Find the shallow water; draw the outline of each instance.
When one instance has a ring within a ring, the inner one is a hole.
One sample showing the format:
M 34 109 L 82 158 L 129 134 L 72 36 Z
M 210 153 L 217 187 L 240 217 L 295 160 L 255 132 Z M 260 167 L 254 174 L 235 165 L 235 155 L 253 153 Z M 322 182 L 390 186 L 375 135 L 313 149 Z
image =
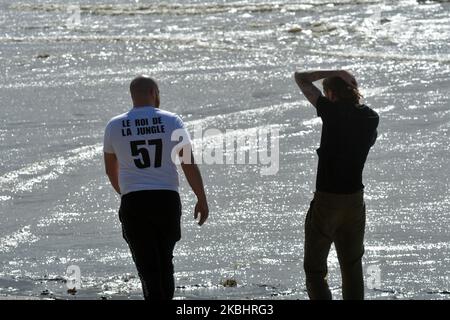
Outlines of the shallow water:
M 363 89 L 366 103 L 380 113 L 379 138 L 366 163 L 365 178 L 368 213 L 364 266 L 380 268 L 381 287 L 366 290 L 368 299 L 447 299 L 450 288 L 449 196 L 450 62 L 450 3 L 403 1 L 297 1 L 202 1 L 165 2 L 147 1 L 125 6 L 117 1 L 81 2 L 81 24 L 68 28 L 69 1 L 0 1 L 0 124 L 0 295 L 39 295 L 44 289 L 60 298 L 141 298 L 132 260 L 121 235 L 117 212 L 119 202 L 103 173 L 101 144 L 106 121 L 131 107 L 127 90 L 129 80 L 138 73 L 152 74 L 160 83 L 163 108 L 179 113 L 192 130 L 196 124 L 205 128 L 234 129 L 241 133 L 270 125 L 280 128 L 280 170 L 276 176 L 261 176 L 257 165 L 203 165 L 202 169 L 210 201 L 211 219 L 200 229 L 192 219 L 194 199 L 183 179 L 182 183 L 183 217 L 183 238 L 175 248 L 177 299 L 257 299 L 302 299 L 306 297 L 302 266 L 303 244 L 303 220 L 313 192 L 317 159 L 315 152 L 320 138 L 320 123 L 292 80 L 294 69 L 345 68 L 354 71 Z M 84 285 L 74 297 L 67 294 L 64 279 L 68 265 L 79 265 Z M 333 250 L 329 258 L 330 281 L 335 297 L 340 297 L 340 280 L 336 255 Z M 220 284 L 230 278 L 237 280 L 237 288 L 225 288 Z

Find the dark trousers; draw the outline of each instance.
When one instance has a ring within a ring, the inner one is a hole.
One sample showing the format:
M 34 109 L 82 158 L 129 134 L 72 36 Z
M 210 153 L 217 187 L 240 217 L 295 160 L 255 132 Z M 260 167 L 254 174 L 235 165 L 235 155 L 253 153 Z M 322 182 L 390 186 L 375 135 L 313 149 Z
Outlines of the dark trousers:
M 127 242 L 132 254 L 142 285 L 145 300 L 169 300 L 173 298 L 175 286 L 174 282 L 173 252 L 176 243 L 181 237 L 180 227 L 181 209 L 181 201 L 178 193 L 174 191 L 161 190 L 133 192 L 122 196 L 119 215 L 122 226 L 123 237 Z
M 304 268 L 306 275 L 306 284 L 309 297 L 313 300 L 331 300 L 332 296 L 327 281 L 327 260 L 332 242 L 335 245 L 342 275 L 342 290 L 344 299 L 359 300 L 364 299 L 364 284 L 362 266 L 362 257 L 364 253 L 365 211 L 365 205 L 362 191 L 354 194 L 346 195 L 316 192 L 307 214 L 305 225 L 305 237 Z

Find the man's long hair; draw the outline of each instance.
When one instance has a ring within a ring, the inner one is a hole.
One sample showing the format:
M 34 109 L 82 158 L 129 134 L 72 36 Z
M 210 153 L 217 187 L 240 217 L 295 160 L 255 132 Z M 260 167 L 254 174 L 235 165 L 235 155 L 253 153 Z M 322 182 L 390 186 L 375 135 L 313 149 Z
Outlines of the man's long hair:
M 352 86 L 339 77 L 328 77 L 323 82 L 323 89 L 326 91 L 330 90 L 339 102 L 341 102 L 352 105 L 359 105 L 363 95 L 360 94 L 356 81 Z

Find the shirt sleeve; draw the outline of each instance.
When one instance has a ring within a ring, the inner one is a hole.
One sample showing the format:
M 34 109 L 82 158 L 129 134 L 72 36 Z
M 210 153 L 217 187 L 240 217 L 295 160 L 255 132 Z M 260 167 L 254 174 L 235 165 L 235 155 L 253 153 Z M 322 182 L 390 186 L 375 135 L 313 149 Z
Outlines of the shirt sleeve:
M 192 140 L 190 135 L 184 123 L 180 117 L 176 115 L 175 120 L 175 128 L 176 137 L 178 138 L 178 142 L 177 146 L 179 150 L 176 151 L 180 151 L 183 147 L 191 145 L 192 147 Z
M 318 99 L 316 106 L 317 111 L 317 115 L 323 119 L 324 120 L 328 119 L 331 115 L 335 113 L 337 108 L 336 107 L 333 102 L 332 102 L 327 98 L 321 95 Z
M 379 116 L 376 112 L 372 110 L 373 114 L 372 118 L 373 124 L 373 129 L 371 145 L 372 146 L 374 145 L 378 137 L 378 133 L 377 129 L 379 124 Z
M 108 123 L 108 124 L 105 130 L 104 137 L 103 149 L 104 153 L 109 153 L 114 154 L 115 152 L 112 143 L 110 135 L 111 135 L 111 123 Z

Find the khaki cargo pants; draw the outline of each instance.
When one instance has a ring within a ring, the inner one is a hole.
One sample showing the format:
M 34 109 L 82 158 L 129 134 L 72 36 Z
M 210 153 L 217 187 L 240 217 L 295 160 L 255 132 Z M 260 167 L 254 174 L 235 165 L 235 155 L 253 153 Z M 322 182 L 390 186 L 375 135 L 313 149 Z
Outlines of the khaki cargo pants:
M 345 195 L 320 192 L 316 192 L 307 214 L 305 225 L 305 237 L 304 268 L 306 275 L 306 285 L 309 297 L 313 300 L 330 300 L 332 296 L 327 281 L 327 260 L 332 242 L 335 245 L 342 275 L 342 286 L 343 298 L 354 300 L 364 299 L 364 284 L 362 266 L 362 257 L 364 253 L 365 211 L 365 204 L 362 191 L 357 193 Z

